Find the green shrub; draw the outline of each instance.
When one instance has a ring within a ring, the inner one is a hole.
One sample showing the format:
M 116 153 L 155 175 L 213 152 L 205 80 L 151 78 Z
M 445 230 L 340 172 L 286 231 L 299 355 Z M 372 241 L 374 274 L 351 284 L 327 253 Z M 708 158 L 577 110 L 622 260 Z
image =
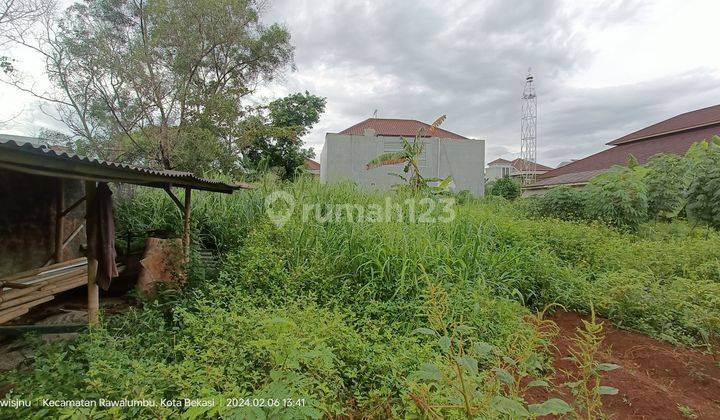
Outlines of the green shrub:
M 582 220 L 585 216 L 586 193 L 583 189 L 569 186 L 560 186 L 551 188 L 545 193 L 533 198 L 536 212 L 543 216 L 556 218 L 566 220 Z
M 495 196 L 500 196 L 509 200 L 513 200 L 520 196 L 522 191 L 521 185 L 518 181 L 514 180 L 507 176 L 505 176 L 487 185 L 487 194 Z
M 643 181 L 644 172 L 638 168 L 616 167 L 595 177 L 586 186 L 587 201 L 586 212 L 589 218 L 601 221 L 617 227 L 635 228 L 641 223 L 648 219 L 648 204 L 647 189 Z
M 536 373 L 546 372 L 551 360 L 535 346 L 516 358 L 519 343 L 537 342 L 537 331 L 528 322 L 530 312 L 556 302 L 568 309 L 587 313 L 593 305 L 614 323 L 675 343 L 708 345 L 720 332 L 720 233 L 708 227 L 695 228 L 686 221 L 636 223 L 636 230 L 616 229 L 601 223 L 526 218 L 524 200 L 510 202 L 498 196 L 454 205 L 456 217 L 448 223 L 421 223 L 404 220 L 383 223 L 303 220 L 298 210 L 281 228 L 270 223 L 263 211 L 263 196 L 279 186 L 294 196 L 298 207 L 305 203 L 385 204 L 386 198 L 399 202 L 414 196 L 363 191 L 349 184 L 326 186 L 302 178 L 293 183 L 262 183 L 256 191 L 225 196 L 197 196 L 194 236 L 215 246 L 224 257 L 217 276 L 199 267 L 184 292 L 169 291 L 124 313 L 105 317 L 104 324 L 74 341 L 39 347 L 33 367 L 2 375 L 16 386 L 9 398 L 106 398 L 151 399 L 180 397 L 219 398 L 236 396 L 305 397 L 308 405 L 301 411 L 279 411 L 269 408 L 248 411 L 220 408 L 203 412 L 168 407 L 108 409 L 36 409 L 24 414 L 37 418 L 67 416 L 100 418 L 221 417 L 411 417 L 418 413 L 411 393 L 423 389 L 434 403 L 445 403 L 453 392 L 439 381 L 418 384 L 413 375 L 425 366 L 446 366 L 448 359 L 436 338 L 413 332 L 428 325 L 439 331 L 428 308 L 430 286 L 447 297 L 440 306 L 449 323 L 461 324 L 464 343 L 487 343 L 493 356 L 481 362 L 471 376 L 486 385 L 487 394 L 477 401 L 509 399 L 494 383 L 499 361 L 522 360 Z M 123 203 L 119 222 L 145 229 L 172 224 L 179 213 L 161 194 L 141 193 Z M 593 188 L 613 203 L 612 211 L 602 212 L 627 220 L 627 207 L 638 201 L 598 181 Z M 611 173 L 605 182 L 635 188 L 642 179 L 628 169 Z M 491 419 L 497 414 L 489 408 L 476 414 Z M 509 395 L 520 402 L 522 394 Z
M 671 220 L 679 216 L 687 201 L 687 191 L 690 179 L 690 170 L 687 159 L 681 156 L 670 154 L 660 154 L 651 158 L 646 165 L 648 171 L 644 178 L 644 182 L 646 186 L 648 199 L 648 216 L 653 219 Z
M 688 192 L 687 215 L 693 220 L 705 223 L 716 228 L 720 228 L 720 137 L 716 136 L 710 141 L 696 144 L 688 153 L 693 165 L 693 179 Z

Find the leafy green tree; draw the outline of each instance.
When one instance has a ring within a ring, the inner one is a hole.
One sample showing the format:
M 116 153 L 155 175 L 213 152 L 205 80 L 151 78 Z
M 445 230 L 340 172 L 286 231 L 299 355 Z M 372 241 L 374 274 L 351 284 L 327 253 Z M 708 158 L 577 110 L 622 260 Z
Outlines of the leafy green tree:
M 513 200 L 517 198 L 521 195 L 522 191 L 521 185 L 518 181 L 514 180 L 508 176 L 505 176 L 489 184 L 487 194 L 495 196 L 500 196 L 510 200 Z
M 686 211 L 689 218 L 696 221 L 706 223 L 716 228 L 720 228 L 720 137 L 714 136 L 711 140 L 698 143 L 692 146 L 687 154 L 692 166 L 693 179 L 689 188 Z
M 648 199 L 647 188 L 643 181 L 646 172 L 645 168 L 635 164 L 631 161 L 629 167 L 617 166 L 609 171 L 596 176 L 586 185 L 585 190 L 587 194 L 586 205 L 586 212 L 589 218 L 602 221 L 614 226 L 634 229 L 648 218 Z
M 306 91 L 305 93 L 296 93 L 269 103 L 266 108 L 267 115 L 259 115 L 247 120 L 243 126 L 249 143 L 243 152 L 250 166 L 256 168 L 263 167 L 277 169 L 282 177 L 288 179 L 295 175 L 298 168 L 303 166 L 305 158 L 315 157 L 312 149 L 303 149 L 301 137 L 307 134 L 318 121 L 326 106 L 326 99 L 313 95 Z
M 227 166 L 228 157 L 237 157 L 246 144 L 239 144 L 238 123 L 247 115 L 241 101 L 261 81 L 270 80 L 293 63 L 293 49 L 288 31 L 278 24 L 265 25 L 261 20 L 264 2 L 252 0 L 153 0 L 143 1 L 117 0 L 111 1 L 89 0 L 71 5 L 63 14 L 47 20 L 47 25 L 35 32 L 22 31 L 9 36 L 13 42 L 27 47 L 41 55 L 45 62 L 45 70 L 55 89 L 50 92 L 39 92 L 28 86 L 18 71 L 9 72 L 10 83 L 56 105 L 61 120 L 89 153 L 105 158 L 171 169 L 204 169 Z

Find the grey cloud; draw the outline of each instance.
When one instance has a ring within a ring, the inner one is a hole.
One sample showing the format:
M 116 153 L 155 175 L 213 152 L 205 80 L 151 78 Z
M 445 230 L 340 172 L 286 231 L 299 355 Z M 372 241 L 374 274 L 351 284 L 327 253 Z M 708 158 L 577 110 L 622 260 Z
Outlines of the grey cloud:
M 590 6 L 556 0 L 512 2 L 498 0 L 457 2 L 426 1 L 408 2 L 391 1 L 369 2 L 343 1 L 319 2 L 286 0 L 274 3 L 267 20 L 286 22 L 295 41 L 298 72 L 287 77 L 289 90 L 308 90 L 328 98 L 328 112 L 306 141 L 319 152 L 326 132 L 339 131 L 370 116 L 377 108 L 381 117 L 415 118 L 429 121 L 441 114 L 448 114 L 445 128 L 470 137 L 487 139 L 487 160 L 499 157 L 513 157 L 519 142 L 520 97 L 527 68 L 532 66 L 537 79 L 540 107 L 539 156 L 542 163 L 553 164 L 600 150 L 604 143 L 631 130 L 641 128 L 644 121 L 653 122 L 666 113 L 691 109 L 682 107 L 707 102 L 692 95 L 698 92 L 700 81 L 709 79 L 702 71 L 684 76 L 681 81 L 667 80 L 651 84 L 596 90 L 567 87 L 568 77 L 592 64 L 593 52 L 587 49 L 579 26 L 605 27 L 629 21 L 642 12 L 645 3 L 634 1 L 603 1 Z M 661 86 L 670 82 L 670 90 Z

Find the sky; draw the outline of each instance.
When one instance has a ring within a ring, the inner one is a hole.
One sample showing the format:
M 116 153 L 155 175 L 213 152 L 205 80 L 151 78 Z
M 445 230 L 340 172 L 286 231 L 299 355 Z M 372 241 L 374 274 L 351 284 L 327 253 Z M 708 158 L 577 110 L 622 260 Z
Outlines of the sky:
M 326 133 L 340 131 L 373 115 L 375 109 L 380 118 L 408 118 L 431 122 L 440 115 L 448 115 L 443 127 L 466 137 L 486 140 L 486 163 L 496 158 L 515 158 L 519 155 L 521 95 L 529 67 L 533 72 L 538 99 L 538 162 L 549 166 L 604 150 L 607 142 L 680 113 L 720 103 L 720 57 L 718 53 L 716 16 L 720 16 L 720 2 L 715 0 L 601 1 L 575 0 L 367 1 L 351 0 L 278 0 L 269 2 L 263 20 L 268 23 L 279 22 L 289 29 L 295 49 L 295 71 L 289 71 L 273 81 L 260 86 L 251 101 L 261 102 L 304 91 L 327 98 L 327 107 L 319 122 L 303 140 L 320 154 Z M 35 135 L 39 127 L 62 128 L 43 114 L 37 101 L 6 86 L 0 86 L 0 132 Z M 37 59 L 21 51 L 11 51 L 33 75 L 39 85 L 46 83 Z

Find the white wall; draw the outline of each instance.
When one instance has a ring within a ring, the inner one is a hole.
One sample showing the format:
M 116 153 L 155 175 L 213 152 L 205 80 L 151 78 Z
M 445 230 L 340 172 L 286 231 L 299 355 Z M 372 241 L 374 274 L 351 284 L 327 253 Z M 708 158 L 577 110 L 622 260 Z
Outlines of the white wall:
M 503 168 L 507 168 L 507 172 L 509 176 L 517 172 L 514 167 L 508 165 L 508 166 L 496 165 L 488 166 L 485 170 L 485 177 L 489 183 L 503 177 Z
M 389 173 L 402 173 L 403 164 L 384 166 L 367 170 L 366 164 L 385 151 L 398 150 L 401 141 L 399 137 L 375 136 L 370 132 L 365 135 L 347 135 L 327 133 L 321 156 L 321 182 L 332 183 L 348 180 L 353 181 L 360 185 L 382 189 L 386 189 L 403 181 Z M 482 196 L 484 192 L 484 166 L 485 144 L 484 140 L 465 139 L 459 140 L 433 138 L 423 139 L 425 143 L 424 157 L 421 161 L 421 175 L 427 178 L 443 178 L 449 175 L 453 177 L 456 191 L 467 190 L 476 196 Z

